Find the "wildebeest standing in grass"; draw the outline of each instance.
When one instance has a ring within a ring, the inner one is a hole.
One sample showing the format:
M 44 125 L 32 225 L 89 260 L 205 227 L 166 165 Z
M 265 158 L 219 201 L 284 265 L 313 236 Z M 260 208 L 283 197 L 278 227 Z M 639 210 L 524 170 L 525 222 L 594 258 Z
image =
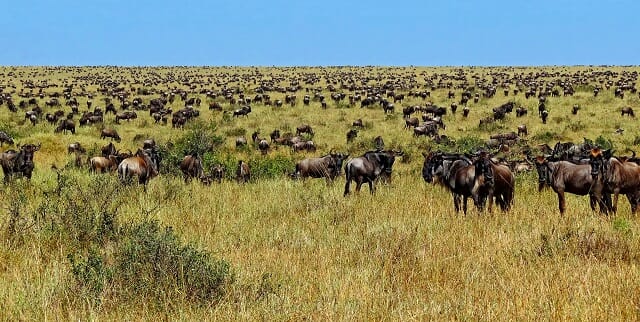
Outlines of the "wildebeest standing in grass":
M 462 201 L 462 210 L 465 215 L 467 211 L 468 198 L 472 196 L 475 183 L 475 168 L 469 158 L 463 155 L 444 154 L 440 152 L 435 152 L 428 154 L 422 153 L 425 158 L 423 165 L 422 174 L 424 180 L 430 184 L 435 179 L 452 193 L 456 213 L 460 212 L 460 204 Z
M 610 195 L 608 198 L 606 193 L 604 183 L 597 177 L 602 175 L 601 171 L 596 167 L 592 167 L 588 164 L 576 164 L 566 161 L 551 161 L 542 156 L 538 156 L 535 161 L 539 179 L 539 186 L 538 190 L 540 191 L 546 186 L 550 186 L 558 196 L 558 204 L 560 213 L 563 214 L 566 210 L 565 192 L 583 196 L 589 194 L 591 210 L 595 210 L 596 202 L 600 207 L 600 213 L 607 213 L 611 207 L 610 204 Z
M 610 150 L 603 151 L 598 148 L 594 148 L 591 152 L 589 161 L 592 169 L 597 168 L 603 175 L 600 177 L 604 184 L 606 189 L 614 194 L 611 207 L 613 213 L 617 212 L 618 199 L 620 194 L 625 194 L 630 204 L 631 210 L 633 214 L 637 211 L 640 193 L 640 166 L 634 162 L 621 160 L 612 156 Z
M 315 178 L 326 178 L 327 182 L 331 182 L 340 174 L 343 161 L 348 158 L 349 155 L 340 153 L 331 152 L 327 155 L 316 158 L 310 158 L 299 161 L 295 166 L 295 170 L 291 177 L 298 179 L 310 177 Z
M 481 153 L 477 160 L 474 161 L 474 186 L 472 190 L 472 194 L 475 203 L 479 210 L 483 210 L 485 201 L 489 201 L 488 209 L 491 213 L 495 196 L 495 201 L 502 211 L 508 211 L 513 203 L 515 193 L 515 178 L 508 166 L 494 163 L 487 154 Z
M 241 160 L 239 160 L 236 169 L 236 179 L 238 183 L 244 183 L 248 182 L 251 178 L 251 174 L 249 164 Z
M 109 171 L 115 171 L 118 165 L 118 161 L 116 155 L 110 155 L 107 157 L 97 156 L 89 159 L 89 171 L 96 173 L 103 173 Z
M 184 157 L 180 164 L 180 169 L 183 174 L 184 179 L 185 183 L 189 182 L 193 178 L 200 178 L 203 174 L 203 164 L 202 159 L 197 153 L 193 153 Z
M 345 185 L 344 196 L 347 196 L 350 192 L 350 187 L 351 181 L 356 181 L 356 192 L 359 192 L 363 183 L 368 183 L 370 192 L 372 195 L 375 191 L 375 181 L 384 173 L 389 176 L 390 176 L 397 152 L 393 151 L 368 151 L 363 156 L 351 159 L 346 163 L 345 168 L 346 183 Z
M 4 183 L 6 184 L 12 176 L 20 175 L 30 179 L 35 166 L 34 165 L 33 159 L 35 152 L 40 149 L 41 145 L 27 144 L 28 145 L 18 146 L 20 150 L 16 152 L 12 150 L 0 154 L 0 164 L 2 167 L 4 175 Z
M 73 134 L 75 134 L 75 123 L 70 119 L 65 119 L 60 121 L 59 125 L 55 128 L 54 132 L 57 133 L 61 132 L 65 133 L 69 131 Z
M 4 143 L 8 143 L 9 145 L 13 145 L 14 143 L 13 139 L 5 132 L 4 131 L 0 131 L 0 148 Z
M 119 135 L 115 129 L 111 128 L 106 128 L 101 130 L 101 139 L 108 137 L 117 142 L 119 142 L 122 140 L 121 139 Z
M 635 117 L 635 115 L 633 109 L 630 107 L 623 107 L 621 111 L 621 116 L 624 116 L 625 114 L 631 117 Z
M 153 177 L 157 176 L 159 172 L 160 160 L 159 155 L 155 149 L 146 150 L 138 149 L 134 156 L 124 159 L 118 166 L 118 174 L 121 182 L 125 183 L 129 181 L 133 176 L 137 176 L 139 184 L 143 184 L 146 192 L 146 186 Z

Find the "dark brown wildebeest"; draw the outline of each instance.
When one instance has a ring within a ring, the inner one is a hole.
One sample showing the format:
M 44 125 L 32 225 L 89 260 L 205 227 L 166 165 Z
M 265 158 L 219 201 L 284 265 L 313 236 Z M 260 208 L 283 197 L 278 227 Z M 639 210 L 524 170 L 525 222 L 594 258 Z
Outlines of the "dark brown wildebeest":
M 476 205 L 481 212 L 484 208 L 484 204 L 488 198 L 489 204 L 488 209 L 491 213 L 494 200 L 503 211 L 508 211 L 513 204 L 515 187 L 515 178 L 508 166 L 494 163 L 485 153 L 481 153 L 480 157 L 474 161 L 474 186 L 472 190 L 472 196 Z
M 47 113 L 45 116 L 45 118 L 49 124 L 55 124 L 58 120 L 58 116 L 54 115 L 56 114 Z
M 414 128 L 418 126 L 419 126 L 419 119 L 415 117 L 411 118 L 408 118 L 408 117 L 403 120 L 405 120 L 405 124 L 404 128 L 407 129 Z
M 115 142 L 119 142 L 122 140 L 121 139 L 116 130 L 112 128 L 105 128 L 101 130 L 101 134 L 100 138 L 103 139 L 107 137 L 111 138 L 111 139 L 117 141 Z
M 624 116 L 625 114 L 631 117 L 635 117 L 635 115 L 633 109 L 630 107 L 623 107 L 621 111 L 621 116 Z
M 349 155 L 346 154 L 330 152 L 329 154 L 321 157 L 304 159 L 296 163 L 295 170 L 291 175 L 295 179 L 311 177 L 312 178 L 326 178 L 328 183 L 329 182 L 333 181 L 341 172 L 343 161 L 347 159 Z
M 572 108 L 572 113 L 573 115 L 577 115 L 578 111 L 582 108 L 578 105 L 574 105 Z
M 4 131 L 0 131 L 0 148 L 4 143 L 8 143 L 9 145 L 13 145 L 14 143 L 13 139 L 5 132 Z
M 146 192 L 146 186 L 152 178 L 158 175 L 160 163 L 159 155 L 155 149 L 146 150 L 138 149 L 134 156 L 124 159 L 117 167 L 119 179 L 124 183 L 128 182 L 133 176 L 137 176 L 139 184 L 143 184 Z
M 521 117 L 527 114 L 528 112 L 527 108 L 519 107 L 517 108 L 516 109 L 516 117 Z
M 310 125 L 306 124 L 302 124 L 296 128 L 296 135 L 301 135 L 302 133 L 306 133 L 310 135 L 314 135 L 313 129 L 312 129 Z
M 383 111 L 385 114 L 390 113 L 394 113 L 395 106 L 393 106 L 395 105 L 386 101 L 385 100 L 382 104 Z
M 380 136 L 376 136 L 374 139 L 374 145 L 377 151 L 378 149 L 379 151 L 384 150 L 384 146 L 385 146 L 383 138 Z
M 75 142 L 68 145 L 68 152 L 69 154 L 74 153 L 85 153 L 86 151 L 84 147 L 83 148 L 79 142 Z
M 201 157 L 196 153 L 192 153 L 194 154 L 186 155 L 183 159 L 180 164 L 180 169 L 183 174 L 184 181 L 187 183 L 193 178 L 199 178 L 203 176 L 203 162 Z
M 346 135 L 347 143 L 351 143 L 357 136 L 358 132 L 356 129 L 350 129 L 347 133 Z
M 524 124 L 519 124 L 517 128 L 518 132 L 518 136 L 527 136 L 528 134 L 528 130 L 526 125 Z
M 463 109 L 463 117 L 466 117 L 464 118 L 468 117 L 470 110 L 466 105 Z
M 233 113 L 233 117 L 246 116 L 251 112 L 251 107 L 249 106 L 243 106 L 242 108 L 234 110 Z
M 269 144 L 267 140 L 265 139 L 260 139 L 260 140 L 257 145 L 262 155 L 266 155 L 268 153 L 269 149 Z
M 548 114 L 549 114 L 547 110 L 543 110 L 545 111 L 542 111 L 541 115 L 541 119 L 543 124 L 546 124 L 548 116 Z
M 116 149 L 112 141 L 107 145 L 102 147 L 101 149 L 102 155 L 103 157 L 107 157 L 110 155 L 116 155 L 117 153 Z
M 348 161 L 345 166 L 345 170 L 346 182 L 343 196 L 347 196 L 350 192 L 350 187 L 351 181 L 356 181 L 356 192 L 359 192 L 363 183 L 368 183 L 371 195 L 375 192 L 374 182 L 383 175 L 387 177 L 391 176 L 392 170 L 396 155 L 402 155 L 402 153 L 397 151 L 368 151 L 363 156 L 354 158 Z
M 630 203 L 632 215 L 637 211 L 640 200 L 640 167 L 637 163 L 625 160 L 624 158 L 621 160 L 611 156 L 610 150 L 603 151 L 595 147 L 591 152 L 590 157 L 590 164 L 592 168 L 596 168 L 604 174 L 601 178 L 605 185 L 606 189 L 614 194 L 611 209 L 613 213 L 617 212 L 618 199 L 620 194 L 625 194 Z
M 223 109 L 222 105 L 218 102 L 211 102 L 209 105 L 209 110 L 222 111 Z
M 434 136 L 438 134 L 438 124 L 433 121 L 428 121 L 430 122 L 425 122 L 422 124 L 413 128 L 414 132 L 413 135 L 414 137 L 425 136 Z
M 450 107 L 453 115 L 454 114 L 455 114 L 457 110 L 458 106 L 458 104 L 454 102 L 452 102 Z
M 61 132 L 65 133 L 69 131 L 73 134 L 75 134 L 75 122 L 72 121 L 74 120 L 69 119 L 65 119 L 60 121 L 59 125 L 54 129 L 54 132 L 57 133 Z
M 358 119 L 356 120 L 352 123 L 353 128 L 354 127 L 363 128 L 363 123 L 362 119 Z
M 596 202 L 600 207 L 600 212 L 607 213 L 610 208 L 610 197 L 605 191 L 605 184 L 597 178 L 602 175 L 597 167 L 593 168 L 588 164 L 576 164 L 566 161 L 550 161 L 542 156 L 537 156 L 535 162 L 539 180 L 538 190 L 541 191 L 545 186 L 549 186 L 557 193 L 560 214 L 564 214 L 566 209 L 565 192 L 583 196 L 589 194 L 591 210 L 595 210 Z
M 280 138 L 280 130 L 278 129 L 276 129 L 270 133 L 270 138 L 273 143 L 276 139 Z
M 414 106 L 409 106 L 404 108 L 403 109 L 403 116 L 405 119 L 411 116 L 416 110 Z
M 39 150 L 41 146 L 40 144 L 37 145 L 29 144 L 21 146 L 17 147 L 21 150 L 17 152 L 12 150 L 0 154 L 0 164 L 2 167 L 4 175 L 4 183 L 6 184 L 12 176 L 20 175 L 25 177 L 30 180 L 31 178 L 34 167 L 33 159 L 35 152 Z
M 213 179 L 220 183 L 224 177 L 224 168 L 222 165 L 218 164 L 214 166 L 211 171 Z
M 117 157 L 115 155 L 111 155 L 107 157 L 97 156 L 89 159 L 89 168 L 90 172 L 103 173 L 109 171 L 111 172 L 116 170 L 118 163 Z
M 124 111 L 124 112 L 115 116 L 115 123 L 118 125 L 120 120 L 125 120 L 129 121 L 132 119 L 136 119 L 137 117 L 137 113 L 136 115 L 135 111 Z
M 153 149 L 156 145 L 156 143 L 154 139 L 152 138 L 150 138 L 143 141 L 143 149 Z
M 425 159 L 423 165 L 422 172 L 422 176 L 425 181 L 430 183 L 437 179 L 439 183 L 452 193 L 454 205 L 457 214 L 460 210 L 460 203 L 462 200 L 462 210 L 465 215 L 467 212 L 467 206 L 468 198 L 472 196 L 475 183 L 475 168 L 469 158 L 463 155 L 445 154 L 438 152 L 433 152 L 429 154 L 423 153 Z
M 249 164 L 241 160 L 239 160 L 236 169 L 236 179 L 238 183 L 244 183 L 248 182 L 251 178 L 251 176 Z

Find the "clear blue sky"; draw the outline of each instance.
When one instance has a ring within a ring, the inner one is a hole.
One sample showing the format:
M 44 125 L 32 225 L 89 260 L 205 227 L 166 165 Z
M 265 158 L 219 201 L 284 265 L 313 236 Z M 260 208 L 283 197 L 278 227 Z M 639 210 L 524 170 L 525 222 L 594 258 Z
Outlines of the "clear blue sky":
M 0 8 L 0 65 L 259 65 L 263 66 L 320 65 L 408 65 L 425 66 L 448 65 L 556 65 L 600 64 L 640 65 L 640 0 L 593 1 L 561 0 L 410 1 L 406 0 L 374 1 L 303 0 L 297 1 L 153 0 L 113 0 L 55 1 L 7 0 Z

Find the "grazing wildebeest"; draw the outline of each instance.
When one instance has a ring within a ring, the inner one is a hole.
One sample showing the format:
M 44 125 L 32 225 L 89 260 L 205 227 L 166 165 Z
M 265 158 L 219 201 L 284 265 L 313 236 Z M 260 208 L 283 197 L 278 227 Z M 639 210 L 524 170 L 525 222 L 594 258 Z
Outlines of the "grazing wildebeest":
M 84 147 L 83 148 L 79 142 L 75 142 L 68 145 L 68 152 L 69 154 L 74 153 L 85 153 L 86 151 Z
M 456 214 L 460 211 L 460 204 L 461 200 L 463 212 L 466 215 L 468 198 L 472 196 L 475 183 L 475 168 L 469 158 L 463 155 L 444 154 L 440 152 L 429 153 L 431 154 L 422 153 L 425 159 L 423 164 L 422 175 L 424 180 L 429 183 L 433 182 L 434 178 L 437 178 L 439 183 L 452 193 Z
M 179 166 L 184 178 L 185 183 L 189 182 L 193 178 L 198 178 L 202 177 L 203 173 L 203 162 L 201 157 L 197 153 L 193 153 L 185 156 Z
M 247 145 L 247 139 L 244 137 L 237 137 L 235 141 L 235 144 L 236 148 L 243 147 Z
M 526 115 L 528 112 L 527 108 L 519 107 L 517 108 L 516 109 L 516 117 L 520 117 Z
M 222 105 L 218 102 L 213 102 L 209 104 L 209 110 L 211 110 L 222 111 L 223 109 Z
M 108 137 L 116 141 L 116 142 L 120 142 L 122 140 L 121 139 L 116 130 L 112 128 L 106 128 L 101 130 L 101 134 L 100 138 L 103 139 L 106 137 Z
M 302 133 L 306 133 L 310 135 L 314 135 L 313 129 L 312 129 L 310 125 L 306 124 L 302 124 L 296 128 L 296 135 L 301 135 Z
M 528 134 L 528 130 L 526 125 L 524 124 L 519 124 L 517 128 L 518 132 L 518 136 L 527 136 Z
M 57 133 L 61 132 L 65 133 L 69 131 L 73 134 L 75 134 L 75 122 L 72 121 L 74 120 L 69 119 L 65 119 L 60 121 L 59 125 L 55 128 L 54 132 Z
M 631 117 L 635 117 L 635 115 L 633 109 L 630 107 L 623 107 L 621 111 L 621 116 L 624 116 L 625 114 Z
M 0 164 L 2 167 L 4 175 L 4 183 L 6 184 L 12 176 L 21 175 L 31 180 L 31 178 L 34 167 L 33 159 L 35 152 L 39 150 L 41 146 L 40 144 L 36 145 L 30 144 L 17 147 L 21 150 L 17 152 L 12 150 L 0 154 Z
M 9 145 L 13 145 L 14 143 L 13 139 L 5 132 L 4 131 L 0 131 L 0 148 L 4 143 L 8 143 Z
M 363 128 L 363 123 L 362 119 L 359 119 L 355 120 L 352 124 L 353 127 L 356 127 Z
M 260 151 L 262 155 L 266 155 L 268 153 L 269 149 L 269 144 L 267 140 L 265 139 L 260 139 L 260 140 L 258 143 L 258 148 Z
M 237 109 L 233 111 L 233 117 L 246 116 L 251 112 L 251 107 L 249 106 L 244 106 L 240 109 Z
M 592 168 L 590 164 L 576 164 L 566 161 L 550 161 L 542 156 L 537 156 L 535 162 L 539 180 L 538 190 L 541 191 L 545 186 L 549 186 L 557 193 L 560 214 L 564 214 L 566 209 L 565 192 L 583 196 L 589 194 L 591 210 L 595 210 L 596 202 L 600 207 L 601 213 L 607 213 L 609 209 L 610 198 L 606 197 L 605 186 L 602 180 L 598 180 L 598 176 L 602 176 L 601 170 L 596 167 Z
M 466 105 L 463 109 L 463 117 L 468 117 L 470 110 Z
M 251 176 L 249 164 L 241 160 L 239 160 L 237 165 L 236 172 L 236 179 L 238 183 L 245 183 L 250 180 Z
M 107 157 L 110 155 L 116 155 L 117 153 L 116 149 L 112 141 L 107 145 L 102 147 L 101 149 L 102 155 L 103 157 Z
M 331 182 L 340 174 L 343 162 L 350 155 L 341 153 L 330 152 L 328 155 L 316 158 L 310 158 L 299 161 L 295 166 L 295 170 L 291 177 L 298 179 L 310 177 L 313 178 L 326 178 L 327 182 Z
M 405 124 L 404 128 L 407 129 L 411 128 L 412 127 L 414 128 L 418 126 L 419 124 L 419 119 L 414 117 L 412 118 L 407 117 L 403 120 L 405 120 Z
M 350 143 L 357 137 L 358 131 L 354 129 L 350 129 L 347 133 L 346 135 L 347 143 Z
M 109 171 L 115 171 L 118 165 L 118 161 L 116 155 L 110 155 L 107 157 L 97 156 L 89 159 L 89 168 L 90 172 L 103 173 Z
M 438 134 L 438 126 L 435 122 L 431 121 L 427 122 L 425 122 L 422 124 L 416 127 L 414 127 L 414 131 L 413 135 L 414 137 L 425 136 L 434 136 Z
M 277 139 L 281 137 L 280 130 L 278 129 L 276 129 L 270 133 L 270 138 L 272 142 Z
M 138 176 L 138 182 L 144 185 L 144 191 L 146 191 L 146 186 L 150 180 L 158 174 L 160 163 L 160 159 L 159 155 L 155 149 L 150 149 L 146 150 L 138 149 L 134 156 L 127 158 L 120 162 L 117 169 L 120 180 L 124 183 L 128 182 L 128 180 L 134 176 Z
M 625 194 L 630 204 L 632 215 L 637 211 L 640 193 L 640 167 L 637 163 L 626 160 L 621 160 L 611 156 L 611 151 L 607 150 L 603 151 L 598 148 L 594 148 L 591 152 L 590 157 L 590 164 L 592 168 L 596 168 L 603 173 L 602 179 L 607 190 L 614 194 L 611 209 L 613 213 L 617 212 L 618 199 L 620 194 Z
M 359 192 L 363 183 L 368 183 L 371 195 L 375 192 L 374 183 L 384 172 L 386 176 L 390 177 L 395 159 L 395 155 L 401 155 L 401 153 L 397 151 L 368 151 L 363 156 L 351 159 L 346 163 L 345 168 L 346 183 L 345 186 L 344 196 L 347 196 L 350 192 L 350 185 L 351 181 L 356 181 L 356 192 Z

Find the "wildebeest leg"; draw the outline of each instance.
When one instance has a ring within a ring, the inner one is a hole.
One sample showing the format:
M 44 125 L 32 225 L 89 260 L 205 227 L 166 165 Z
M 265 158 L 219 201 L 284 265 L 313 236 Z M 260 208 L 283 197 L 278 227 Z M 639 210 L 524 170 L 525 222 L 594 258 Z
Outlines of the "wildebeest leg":
M 368 182 L 371 195 L 372 193 L 373 195 L 375 191 L 375 187 L 373 181 L 373 180 L 369 180 Z
M 454 193 L 453 194 L 454 207 L 456 212 L 457 214 L 460 210 L 460 196 L 458 194 Z
M 490 190 L 487 197 L 488 199 L 488 212 L 491 213 L 492 211 L 493 204 L 494 200 L 494 191 L 495 190 L 491 189 Z
M 468 197 L 464 196 L 462 196 L 463 200 L 463 212 L 466 216 L 467 212 L 467 209 Z
M 591 194 L 589 194 L 590 206 L 590 208 L 593 210 L 591 211 L 595 211 L 596 199 L 595 195 Z
M 561 214 L 562 215 L 563 215 L 566 209 L 566 203 L 564 193 L 564 191 L 560 190 L 561 191 L 557 191 L 559 206 L 559 210 Z
M 614 195 L 613 199 L 612 210 L 613 214 L 616 214 L 617 212 L 617 206 L 620 190 L 621 189 L 614 189 Z
M 362 177 L 358 177 L 357 179 L 356 177 L 356 192 L 358 192 L 359 194 L 362 185 L 363 183 L 363 179 Z
M 351 179 L 348 178 L 346 181 L 345 186 L 345 188 L 343 196 L 347 196 L 349 194 L 350 186 Z

